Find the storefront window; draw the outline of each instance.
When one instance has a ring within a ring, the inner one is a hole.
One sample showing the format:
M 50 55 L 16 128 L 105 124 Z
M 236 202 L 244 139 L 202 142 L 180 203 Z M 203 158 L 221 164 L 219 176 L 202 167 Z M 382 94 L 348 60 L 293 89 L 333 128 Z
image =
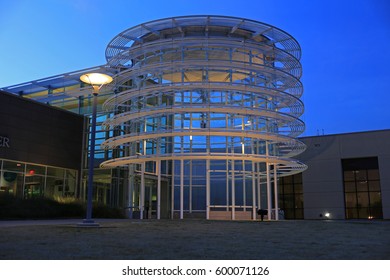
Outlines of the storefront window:
M 76 192 L 77 184 L 77 171 L 73 170 L 26 163 L 6 160 L 0 160 L 0 195 L 13 195 L 19 198 L 27 199 L 39 197 L 57 198 L 58 197 L 74 197 Z

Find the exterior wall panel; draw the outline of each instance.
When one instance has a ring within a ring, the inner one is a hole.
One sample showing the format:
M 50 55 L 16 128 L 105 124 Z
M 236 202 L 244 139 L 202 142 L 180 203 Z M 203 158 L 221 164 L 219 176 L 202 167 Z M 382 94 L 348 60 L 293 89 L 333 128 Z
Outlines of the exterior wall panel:
M 84 117 L 64 111 L 2 92 L 0 94 L 0 136 L 9 138 L 9 147 L 0 147 L 0 158 L 46 165 L 75 169 L 80 170 L 81 166 L 83 127 Z
M 341 160 L 344 159 L 374 157 L 378 157 L 380 175 L 383 215 L 384 219 L 390 219 L 390 172 L 390 147 L 388 144 L 390 140 L 390 130 L 377 131 L 309 137 L 300 139 L 307 145 L 307 150 L 298 157 L 308 165 L 308 169 L 303 174 L 303 180 L 305 211 L 304 213 L 305 219 L 317 219 L 326 212 L 331 213 L 331 218 L 340 219 L 345 219 L 345 209 L 343 179 Z

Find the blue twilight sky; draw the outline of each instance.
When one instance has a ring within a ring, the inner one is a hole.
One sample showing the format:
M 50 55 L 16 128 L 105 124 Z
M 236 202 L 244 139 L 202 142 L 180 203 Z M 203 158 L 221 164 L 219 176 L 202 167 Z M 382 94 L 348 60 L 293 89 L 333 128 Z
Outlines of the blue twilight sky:
M 8 86 L 77 70 L 105 64 L 105 48 L 112 38 L 122 31 L 135 25 L 152 20 L 174 16 L 191 15 L 223 15 L 247 18 L 267 23 L 283 29 L 297 39 L 302 49 L 302 55 L 305 113 L 302 117 L 307 126 L 304 136 L 350 132 L 390 128 L 390 24 L 390 1 L 386 0 L 317 0 L 193 0 L 110 0 L 0 0 L 0 87 Z

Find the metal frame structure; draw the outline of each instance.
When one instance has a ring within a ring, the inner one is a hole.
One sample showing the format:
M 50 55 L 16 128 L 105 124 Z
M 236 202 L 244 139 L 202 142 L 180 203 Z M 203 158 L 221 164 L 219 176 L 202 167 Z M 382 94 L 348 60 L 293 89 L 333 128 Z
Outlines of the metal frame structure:
M 154 217 L 159 218 L 201 215 L 209 219 L 256 219 L 256 209 L 268 209 L 268 219 L 278 219 L 278 198 L 277 178 L 302 172 L 307 166 L 292 158 L 305 150 L 305 145 L 296 138 L 304 131 L 305 125 L 300 119 L 304 109 L 301 97 L 303 90 L 300 80 L 302 69 L 300 62 L 301 53 L 299 43 L 287 33 L 273 26 L 248 19 L 219 16 L 184 16 L 147 22 L 121 32 L 108 45 L 105 53 L 108 64 L 3 88 L 3 90 L 37 101 L 88 116 L 92 113 L 92 95 L 86 96 L 84 91 L 91 92 L 92 87 L 79 81 L 80 75 L 91 72 L 105 73 L 114 77 L 114 82 L 99 95 L 97 107 L 99 118 L 98 126 L 99 142 L 103 142 L 102 148 L 97 146 L 99 158 L 95 158 L 95 163 L 101 162 L 101 168 L 116 168 L 111 171 L 111 183 L 105 180 L 113 204 L 139 211 L 140 218 Z M 85 168 L 90 148 L 86 146 L 83 158 Z M 84 187 L 86 183 L 85 172 L 80 174 Z M 86 135 L 90 135 L 90 122 L 85 129 Z
M 157 219 L 161 218 L 161 181 L 169 178 L 170 216 L 183 219 L 185 214 L 205 211 L 205 218 L 256 219 L 256 209 L 267 208 L 269 215 L 278 220 L 278 204 L 277 177 L 300 173 L 307 168 L 304 164 L 291 158 L 304 151 L 305 145 L 295 138 L 304 131 L 304 123 L 299 119 L 305 109 L 300 99 L 303 89 L 301 82 L 300 46 L 294 38 L 285 32 L 268 24 L 241 18 L 218 16 L 187 16 L 163 19 L 141 24 L 120 33 L 109 43 L 106 52 L 107 66 L 115 70 L 115 94 L 109 96 L 102 107 L 109 112 L 116 113 L 103 124 L 109 130 L 117 130 L 116 134 L 101 144 L 106 149 L 114 150 L 120 148 L 122 152 L 101 164 L 102 168 L 129 166 L 129 205 L 140 209 L 140 218 L 146 218 L 148 207 L 155 209 Z

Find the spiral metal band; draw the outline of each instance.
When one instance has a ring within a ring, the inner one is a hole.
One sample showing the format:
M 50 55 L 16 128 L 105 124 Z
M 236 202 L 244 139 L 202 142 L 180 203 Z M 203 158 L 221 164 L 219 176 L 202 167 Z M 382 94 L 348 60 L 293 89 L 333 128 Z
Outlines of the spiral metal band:
M 305 145 L 295 138 L 305 130 L 304 123 L 299 119 L 305 110 L 301 98 L 303 89 L 300 79 L 302 74 L 300 46 L 294 38 L 282 30 L 260 22 L 240 18 L 213 16 L 191 16 L 164 19 L 141 24 L 118 34 L 109 44 L 106 50 L 106 58 L 110 67 L 118 69 L 118 74 L 114 78 L 118 92 L 105 101 L 104 108 L 116 113 L 103 124 L 109 129 L 121 128 L 117 134 L 104 142 L 102 146 L 108 149 L 123 148 L 125 152 L 117 157 L 102 163 L 101 167 L 109 168 L 123 165 L 170 160 L 208 160 L 243 161 L 272 164 L 277 168 L 279 177 L 304 171 L 307 166 L 291 158 L 304 151 Z M 251 171 L 265 176 L 261 167 Z

